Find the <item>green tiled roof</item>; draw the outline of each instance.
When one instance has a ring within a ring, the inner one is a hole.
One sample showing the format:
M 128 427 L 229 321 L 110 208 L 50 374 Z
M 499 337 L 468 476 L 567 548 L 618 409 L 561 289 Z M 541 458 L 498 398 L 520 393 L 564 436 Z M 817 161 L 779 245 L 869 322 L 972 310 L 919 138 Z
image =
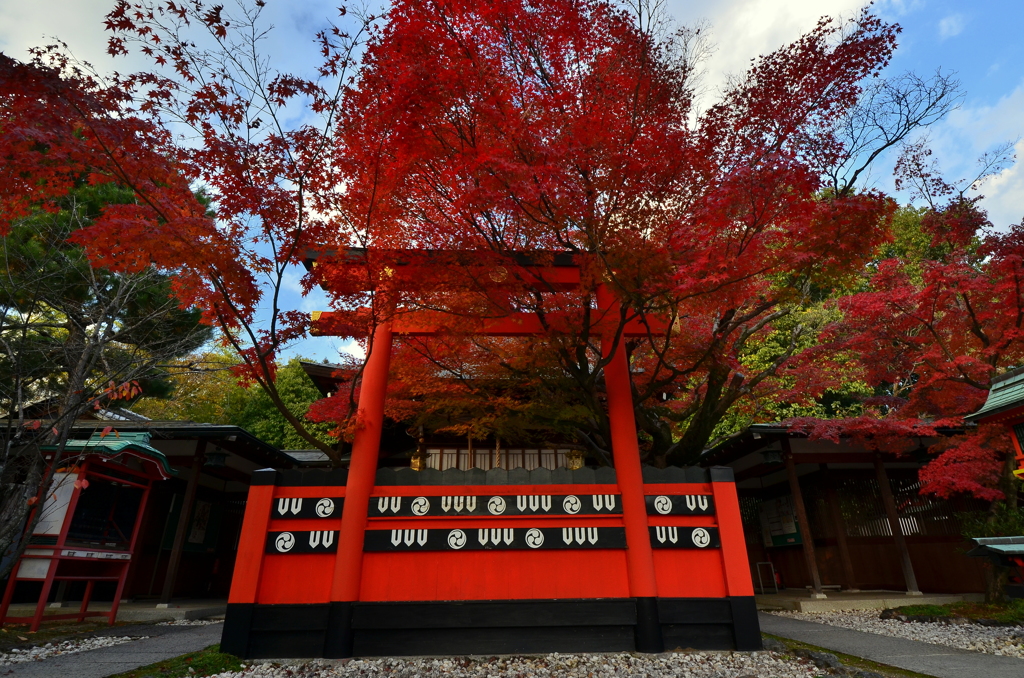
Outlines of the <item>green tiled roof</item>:
M 1024 555 L 1024 536 L 1018 536 L 1014 537 L 976 538 L 971 540 L 977 545 L 966 555 L 984 555 L 995 554 L 1013 556 Z
M 979 411 L 965 417 L 968 421 L 972 421 L 999 413 L 1019 406 L 1024 405 L 1024 368 L 1019 368 L 994 379 L 986 402 Z
M 68 440 L 65 445 L 65 450 L 72 453 L 83 454 L 92 453 L 112 458 L 125 453 L 131 453 L 148 458 L 158 464 L 164 475 L 169 477 L 178 475 L 177 471 L 170 466 L 166 457 L 163 453 L 149 445 L 150 437 L 149 433 L 143 432 L 131 432 L 115 433 L 111 432 L 105 436 L 99 433 L 93 433 L 89 440 L 75 439 Z M 57 446 L 48 446 L 41 448 L 46 451 L 57 451 Z

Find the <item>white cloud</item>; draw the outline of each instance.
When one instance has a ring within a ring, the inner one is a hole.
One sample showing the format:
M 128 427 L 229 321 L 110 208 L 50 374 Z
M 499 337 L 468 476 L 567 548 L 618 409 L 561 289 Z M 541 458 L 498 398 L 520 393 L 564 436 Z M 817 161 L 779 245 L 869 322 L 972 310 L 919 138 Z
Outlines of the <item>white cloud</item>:
M 1018 162 L 992 177 L 981 186 L 980 192 L 985 196 L 982 202 L 995 226 L 1003 230 L 1012 223 L 1019 223 L 1024 215 L 1024 128 L 1024 119 L 1019 112 L 1024 109 L 1024 80 L 1015 89 L 992 105 L 968 105 L 952 113 L 930 131 L 931 145 L 945 177 L 952 181 L 970 178 L 978 172 L 976 161 L 984 153 L 1006 142 L 1014 142 Z
M 939 21 L 938 27 L 940 38 L 945 39 L 956 36 L 962 32 L 966 24 L 966 18 L 961 14 L 957 13 L 945 17 Z
M 793 41 L 814 28 L 818 20 L 823 16 L 848 17 L 865 5 L 864 0 L 724 0 L 715 3 L 695 2 L 691 0 L 669 0 L 667 8 L 679 25 L 692 25 L 704 19 L 711 23 L 712 38 L 717 48 L 707 64 L 707 85 L 711 99 L 717 98 L 717 93 L 723 90 L 730 76 L 742 75 L 750 66 L 751 59 L 767 54 Z

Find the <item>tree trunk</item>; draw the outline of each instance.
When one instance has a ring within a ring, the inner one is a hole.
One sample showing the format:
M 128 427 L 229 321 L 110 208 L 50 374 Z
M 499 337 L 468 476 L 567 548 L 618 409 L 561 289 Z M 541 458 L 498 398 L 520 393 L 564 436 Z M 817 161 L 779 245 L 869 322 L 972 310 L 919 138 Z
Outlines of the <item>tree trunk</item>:
M 994 523 L 1001 505 L 1013 510 L 1018 509 L 1018 496 L 1019 482 L 1013 474 L 1015 463 L 1015 453 L 1012 448 L 1006 452 L 1004 465 L 999 484 L 999 488 L 1004 494 L 1004 500 L 992 502 L 990 507 L 988 521 L 990 525 Z M 1009 580 L 1011 569 L 989 561 L 984 569 L 985 575 L 985 599 L 987 603 L 999 603 L 1005 601 L 1005 588 Z

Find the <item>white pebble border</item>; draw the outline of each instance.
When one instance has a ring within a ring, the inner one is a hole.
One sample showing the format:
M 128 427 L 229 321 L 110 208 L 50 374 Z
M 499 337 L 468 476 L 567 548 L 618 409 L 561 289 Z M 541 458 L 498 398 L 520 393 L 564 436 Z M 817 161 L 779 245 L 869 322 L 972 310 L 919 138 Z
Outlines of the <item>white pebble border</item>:
M 144 638 L 125 636 L 121 637 L 103 636 L 61 641 L 24 649 L 15 648 L 8 652 L 0 654 L 0 666 L 43 660 L 55 656 L 80 652 L 118 645 Z
M 299 664 L 281 664 L 267 663 L 247 665 L 240 671 L 216 674 L 213 678 L 510 678 L 543 677 L 572 678 L 621 678 L 625 676 L 688 678 L 813 678 L 828 673 L 803 660 L 771 652 L 734 653 L 728 652 L 680 652 L 657 655 L 613 654 L 552 654 L 544 656 L 514 656 L 483 658 L 471 657 L 389 658 L 354 660 L 342 665 L 338 662 L 313 661 Z
M 223 620 L 195 619 L 182 619 L 180 620 L 171 620 L 157 623 L 156 625 L 163 626 L 202 626 L 223 623 Z
M 991 654 L 1024 658 L 1024 626 L 990 627 L 972 623 L 906 622 L 895 619 L 879 619 L 879 611 L 852 611 L 809 613 L 776 610 L 773 614 L 882 635 L 902 638 Z

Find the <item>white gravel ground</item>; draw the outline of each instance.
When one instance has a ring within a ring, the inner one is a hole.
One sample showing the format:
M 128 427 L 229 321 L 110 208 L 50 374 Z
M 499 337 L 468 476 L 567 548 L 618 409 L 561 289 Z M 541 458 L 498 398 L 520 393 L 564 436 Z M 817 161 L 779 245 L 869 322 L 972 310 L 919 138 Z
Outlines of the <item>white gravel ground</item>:
M 897 637 L 991 654 L 1024 658 L 1024 626 L 990 627 L 971 623 L 907 622 L 893 619 L 881 620 L 878 611 L 853 611 L 814 613 L 806 613 L 777 611 L 772 614 L 821 623 L 888 636 Z
M 221 623 L 223 623 L 222 619 L 218 620 L 202 619 L 182 619 L 180 620 L 171 620 L 157 623 L 157 625 L 164 626 L 203 626 Z
M 43 660 L 55 656 L 80 652 L 117 645 L 145 638 L 124 636 L 122 637 L 94 637 L 62 641 L 24 649 L 13 649 L 9 652 L 0 654 L 0 666 Z
M 513 656 L 494 658 L 457 657 L 419 658 L 386 658 L 367 660 L 354 660 L 342 665 L 338 662 L 314 661 L 301 664 L 258 664 L 247 666 L 238 672 L 225 672 L 211 678 L 520 678 L 535 677 L 580 678 L 621 678 L 625 676 L 688 678 L 811 678 L 828 674 L 805 661 L 770 652 L 737 653 L 723 652 L 692 652 L 655 655 L 613 654 L 554 654 L 543 656 Z

